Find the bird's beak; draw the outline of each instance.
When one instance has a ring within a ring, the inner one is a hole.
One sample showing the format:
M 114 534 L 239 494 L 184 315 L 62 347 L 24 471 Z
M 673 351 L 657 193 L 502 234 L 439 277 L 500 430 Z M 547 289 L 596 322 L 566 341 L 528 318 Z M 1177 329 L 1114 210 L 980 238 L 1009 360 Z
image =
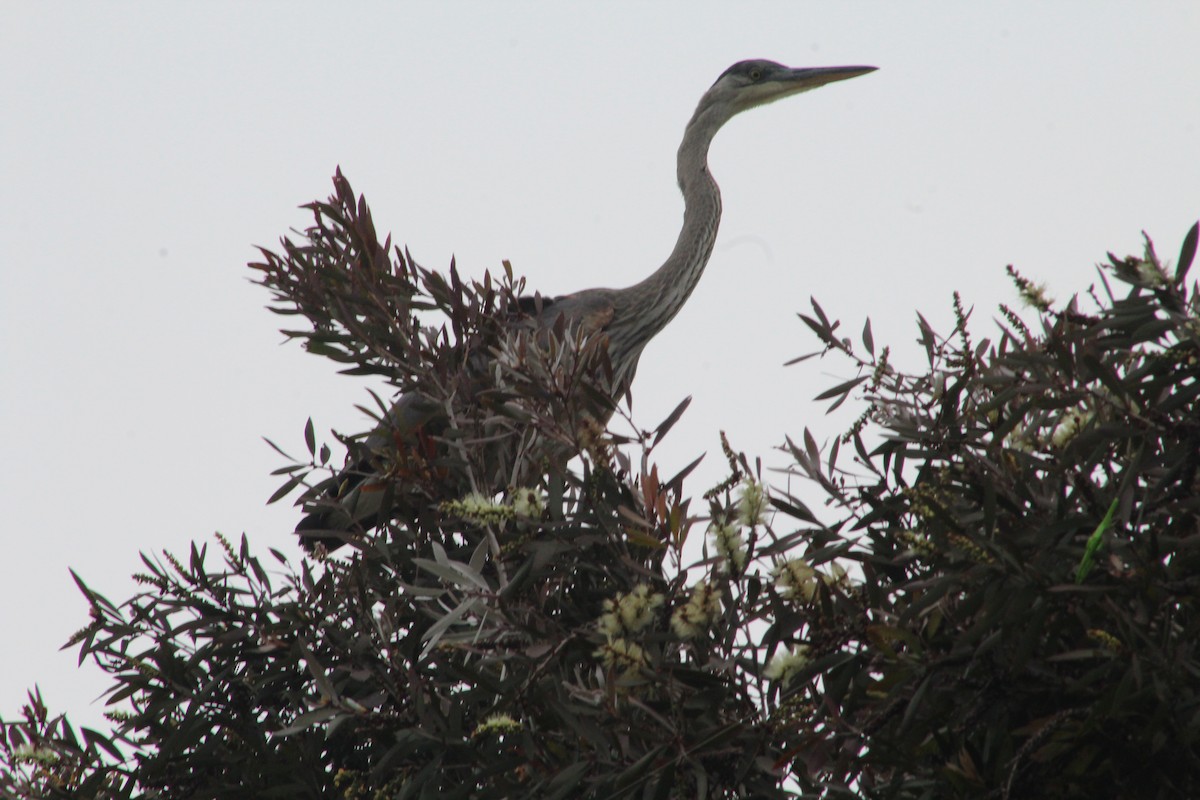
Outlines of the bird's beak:
M 844 80 L 866 74 L 877 68 L 869 66 L 846 66 L 842 67 L 784 68 L 774 71 L 760 84 L 751 91 L 746 92 L 738 111 L 774 102 L 834 82 Z
M 875 71 L 878 68 L 871 66 L 843 66 L 835 67 L 800 68 L 790 69 L 780 75 L 777 82 L 783 87 L 787 87 L 787 94 L 813 89 L 826 84 L 859 76 Z

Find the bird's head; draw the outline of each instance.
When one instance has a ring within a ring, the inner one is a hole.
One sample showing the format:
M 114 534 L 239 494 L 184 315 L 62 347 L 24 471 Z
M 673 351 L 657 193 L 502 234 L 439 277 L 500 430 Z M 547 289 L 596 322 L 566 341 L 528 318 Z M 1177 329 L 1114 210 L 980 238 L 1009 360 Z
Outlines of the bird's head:
M 748 60 L 734 64 L 725 71 L 705 94 L 697 108 L 696 117 L 707 116 L 719 125 L 740 112 L 831 83 L 859 76 L 874 71 L 876 67 L 864 66 L 792 68 L 767 60 Z

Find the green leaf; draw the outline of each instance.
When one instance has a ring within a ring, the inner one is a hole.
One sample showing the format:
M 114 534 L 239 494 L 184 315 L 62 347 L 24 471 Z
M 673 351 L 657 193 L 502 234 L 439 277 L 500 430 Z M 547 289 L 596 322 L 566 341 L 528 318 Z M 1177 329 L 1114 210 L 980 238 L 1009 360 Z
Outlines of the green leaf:
M 1096 553 L 1101 545 L 1104 534 L 1111 524 L 1112 519 L 1118 505 L 1119 498 L 1114 498 L 1101 522 L 1089 538 L 1086 545 L 1084 554 L 1077 569 L 1075 579 L 1076 583 L 1082 583 L 1093 567 Z

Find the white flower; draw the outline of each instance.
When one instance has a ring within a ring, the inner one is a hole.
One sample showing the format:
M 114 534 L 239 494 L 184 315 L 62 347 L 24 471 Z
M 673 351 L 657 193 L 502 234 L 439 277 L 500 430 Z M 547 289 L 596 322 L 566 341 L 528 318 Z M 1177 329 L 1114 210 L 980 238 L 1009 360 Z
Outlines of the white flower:
M 1060 448 L 1064 446 L 1077 435 L 1079 431 L 1094 419 L 1094 412 L 1080 406 L 1066 412 L 1050 436 L 1050 441 L 1053 446 Z
M 519 731 L 523 726 L 508 714 L 492 714 L 480 723 L 471 734 L 473 738 L 491 734 L 499 735 Z
M 544 498 L 538 490 L 526 487 L 519 487 L 512 490 L 507 503 L 500 503 L 492 498 L 476 492 L 471 493 L 458 500 L 443 502 L 440 507 L 445 513 L 461 517 L 479 525 L 499 524 L 517 517 L 540 519 L 545 507 Z
M 936 552 L 936 548 L 927 535 L 913 530 L 904 530 L 897 535 L 899 539 L 909 545 L 912 551 L 919 555 L 926 556 L 931 555 Z
M 516 515 L 520 517 L 536 519 L 541 517 L 545 507 L 545 500 L 542 494 L 536 489 L 527 487 L 517 487 L 510 494 L 512 508 Z
M 1148 258 L 1137 262 L 1137 273 L 1139 278 L 1152 287 L 1162 286 L 1167 283 L 1167 279 L 1159 265 L 1152 258 Z
M 743 483 L 738 505 L 738 520 L 743 526 L 752 527 L 764 523 L 768 504 L 768 493 L 764 486 L 751 479 L 748 479 Z
M 1097 380 L 1090 383 L 1087 387 L 1095 405 L 1102 403 L 1106 406 L 1115 407 L 1133 414 L 1141 414 L 1140 405 L 1130 397 L 1120 397 L 1102 383 Z M 1195 325 L 1197 321 L 1192 319 L 1188 325 Z M 1200 332 L 1199 326 L 1196 332 Z
M 509 506 L 497 503 L 493 499 L 478 493 L 471 493 L 459 500 L 446 502 L 442 507 L 446 513 L 462 517 L 480 525 L 485 525 L 503 522 L 513 517 L 513 509 Z
M 796 599 L 808 602 L 812 600 L 816 592 L 817 584 L 815 571 L 807 561 L 800 557 L 782 562 L 776 566 L 774 571 L 776 588 L 784 598 Z
M 604 666 L 626 675 L 632 674 L 647 663 L 645 652 L 642 646 L 621 638 L 608 641 L 595 651 L 595 655 L 600 657 Z
M 780 681 L 787 684 L 799 671 L 810 663 L 808 645 L 800 644 L 791 648 L 778 651 L 764 670 L 764 676 L 770 680 Z
M 827 585 L 834 586 L 849 586 L 849 579 L 846 570 L 842 565 L 836 562 L 831 562 L 828 567 L 826 572 L 821 575 L 822 579 Z
M 721 611 L 721 590 L 702 579 L 692 588 L 688 601 L 674 610 L 671 619 L 671 625 L 677 636 L 683 639 L 694 638 L 707 629 L 716 621 Z
M 1041 311 L 1046 311 L 1053 305 L 1054 299 L 1048 295 L 1047 286 L 1043 283 L 1036 284 L 1032 282 L 1028 282 L 1020 287 L 1019 292 L 1023 300 L 1028 306 Z
M 1008 448 L 1020 452 L 1029 453 L 1033 452 L 1036 443 L 1030 436 L 1024 424 L 1019 423 L 1005 436 L 1004 445 Z
M 626 633 L 636 633 L 646 628 L 653 620 L 654 612 L 663 605 L 665 598 L 661 593 L 653 593 L 648 585 L 640 584 L 629 593 L 618 595 L 616 600 L 609 599 L 604 601 L 605 612 L 598 620 L 598 628 L 610 639 Z
M 24 762 L 38 764 L 46 766 L 57 763 L 60 759 L 59 754 L 49 748 L 40 748 L 28 742 L 15 748 L 12 759 L 16 762 Z
M 716 552 L 734 566 L 735 571 L 740 575 L 745 569 L 748 558 L 743 535 L 738 527 L 728 524 L 714 523 L 709 530 Z

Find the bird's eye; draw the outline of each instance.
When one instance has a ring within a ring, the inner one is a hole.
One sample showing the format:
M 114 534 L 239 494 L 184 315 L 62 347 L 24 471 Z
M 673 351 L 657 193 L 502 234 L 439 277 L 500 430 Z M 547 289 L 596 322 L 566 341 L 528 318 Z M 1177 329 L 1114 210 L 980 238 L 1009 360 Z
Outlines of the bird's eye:
M 749 76 L 752 81 L 757 81 L 761 79 L 762 75 L 762 70 L 758 68 L 754 68 L 749 71 Z

